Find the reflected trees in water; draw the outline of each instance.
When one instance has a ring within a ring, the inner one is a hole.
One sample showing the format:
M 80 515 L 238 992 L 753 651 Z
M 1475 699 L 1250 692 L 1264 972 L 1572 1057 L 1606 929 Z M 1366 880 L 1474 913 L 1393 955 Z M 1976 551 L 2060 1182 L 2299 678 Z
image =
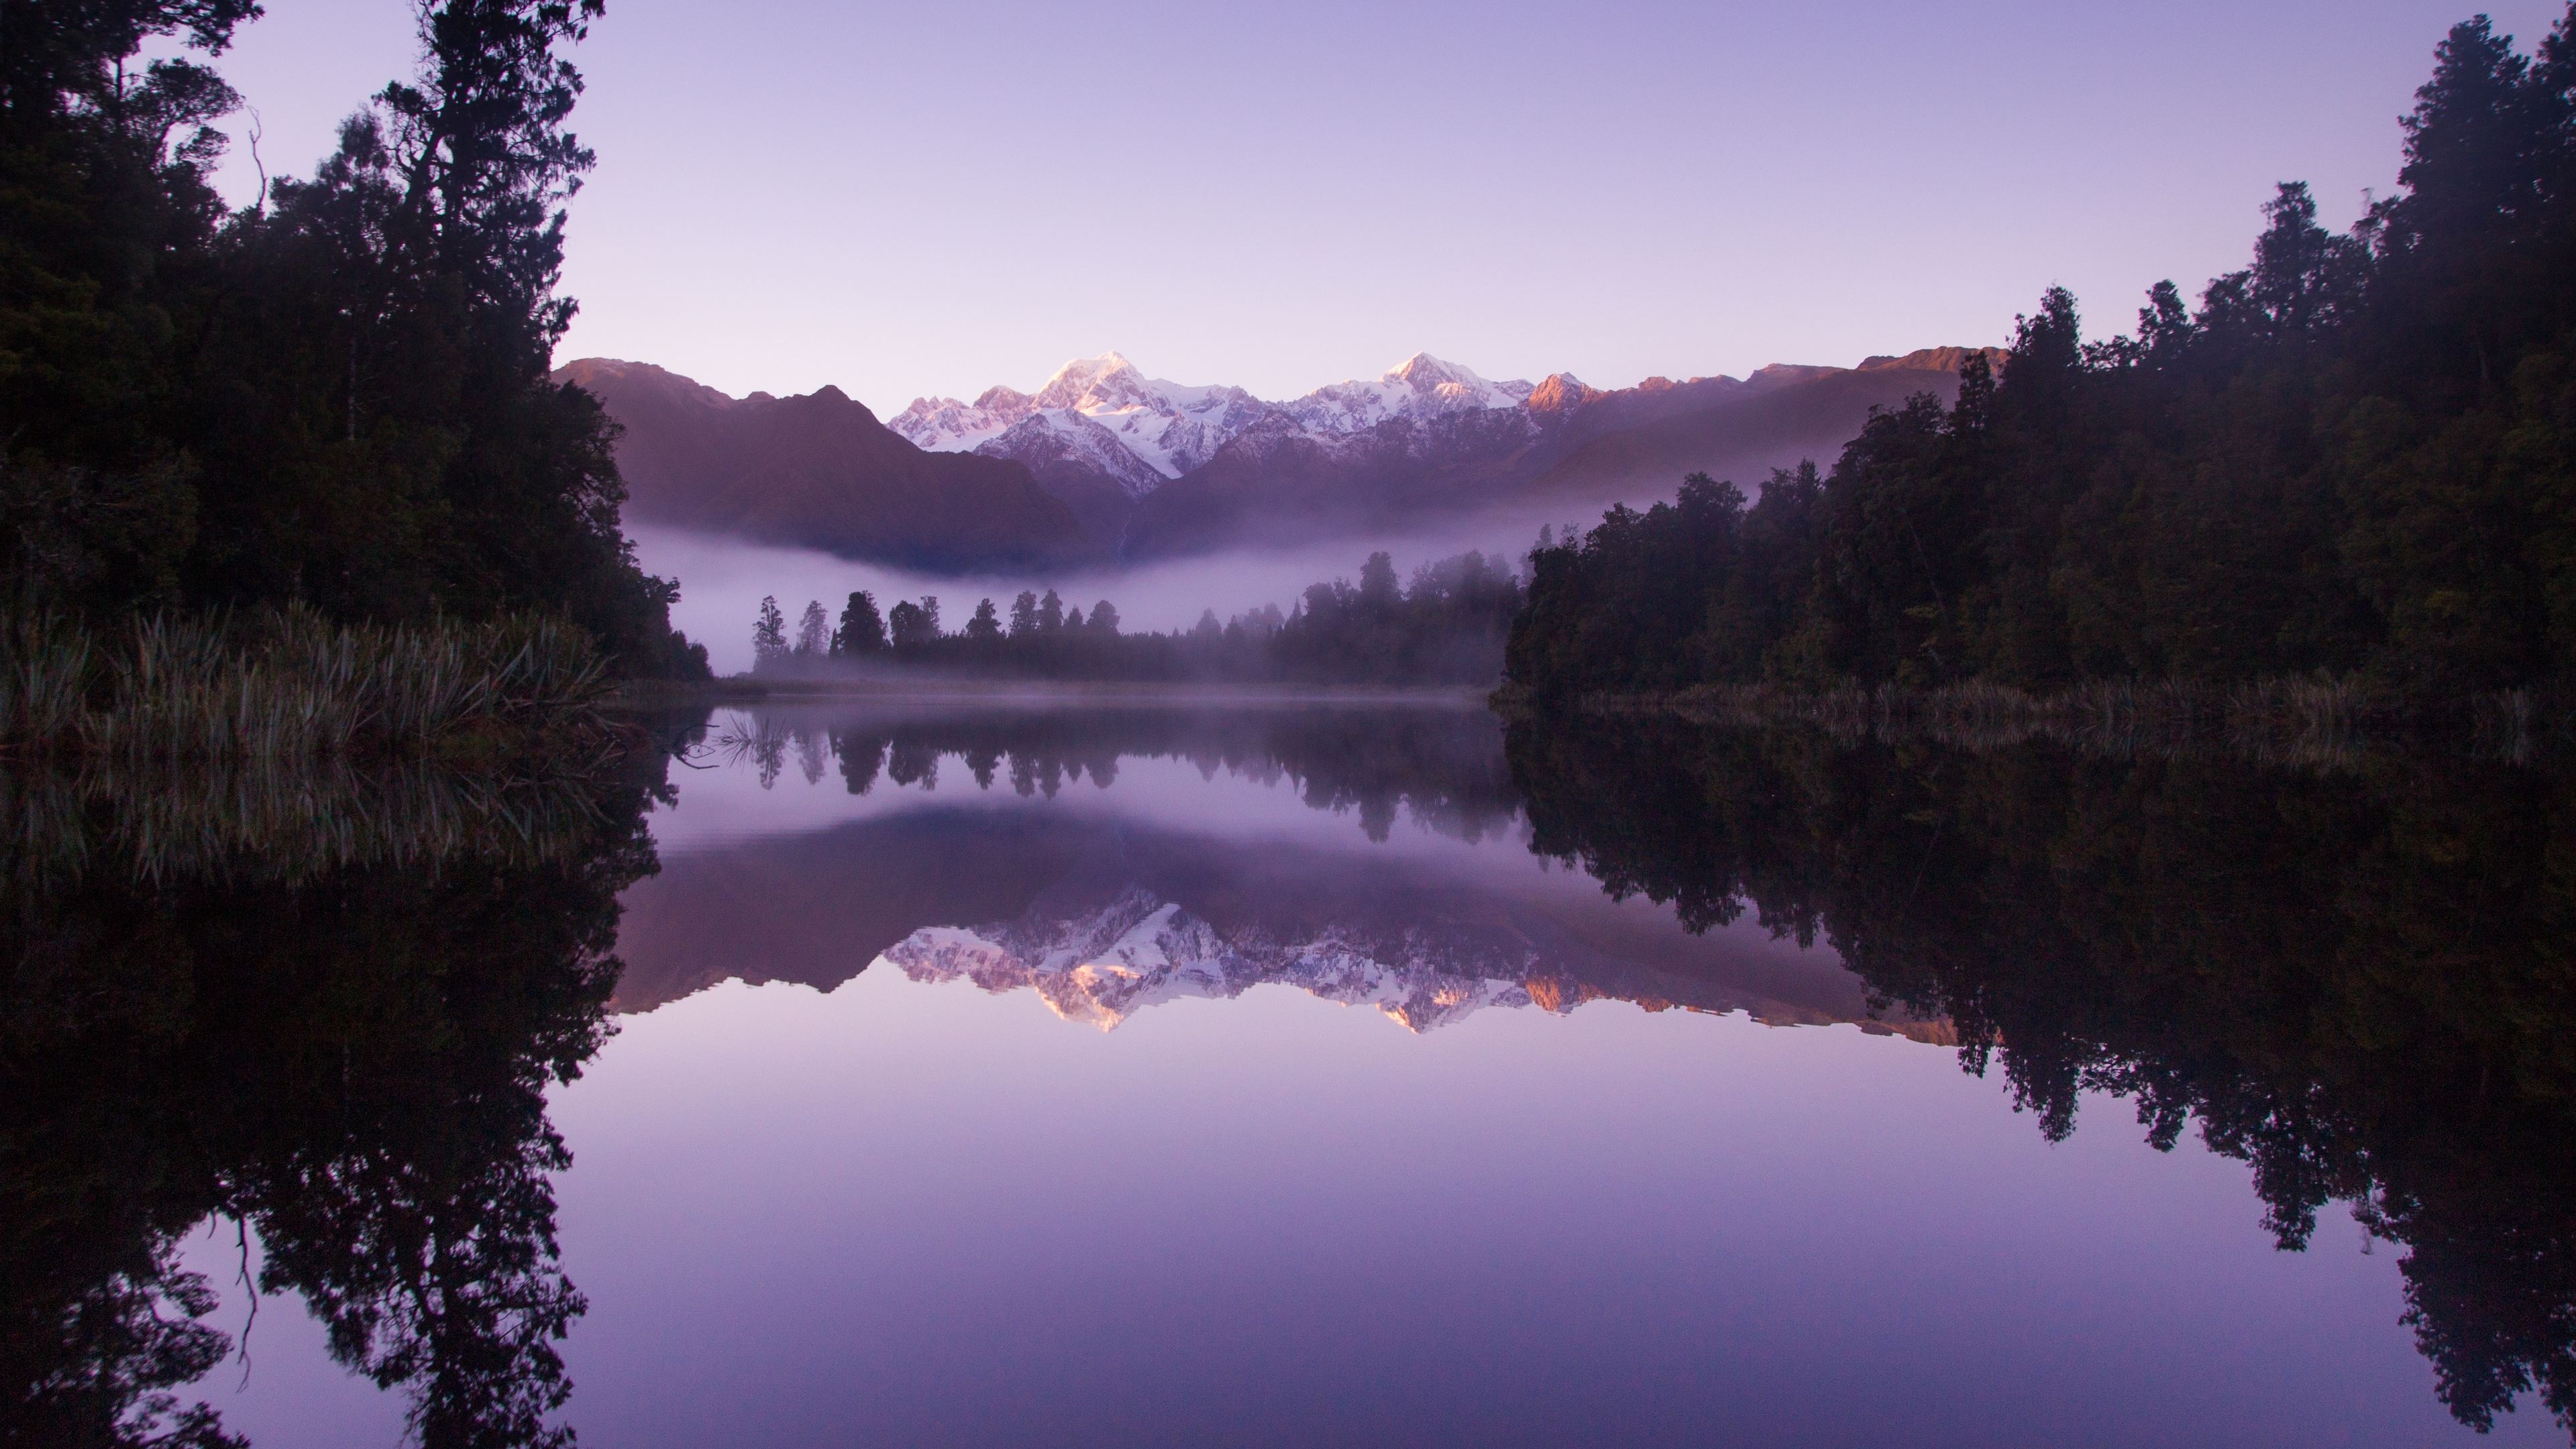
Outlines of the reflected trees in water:
M 258 1292 L 298 1294 L 325 1326 L 336 1359 L 408 1399 L 411 1433 L 424 1445 L 549 1444 L 570 1439 L 553 1418 L 571 1389 L 555 1347 L 584 1305 L 559 1265 L 551 1175 L 570 1161 L 545 1112 L 545 1090 L 575 1077 L 606 1036 L 619 891 L 655 867 L 641 815 L 661 768 L 645 751 L 631 777 L 499 788 L 490 781 L 436 777 L 125 781 L 11 777 L 0 795 L 12 828 L 12 867 L 0 879 L 0 1380 L 12 1442 L 54 1445 L 239 1443 L 183 1391 L 233 1349 L 209 1322 L 214 1287 L 180 1265 L 180 1242 L 213 1219 L 259 1241 Z
M 2250 1164 L 2269 1230 L 2284 1249 L 2304 1248 L 2325 1205 L 2344 1201 L 2372 1236 L 2401 1246 L 2409 1320 L 2456 1417 L 2483 1428 L 2529 1389 L 2576 1429 L 2576 948 L 2576 776 L 2465 758 L 2364 756 L 2342 771 L 2281 770 L 2230 757 L 2118 757 L 2034 744 L 1974 753 L 1921 742 L 1836 741 L 1818 732 L 1750 732 L 1634 721 L 1517 723 L 1507 743 L 1538 851 L 1590 871 L 1610 893 L 1667 901 L 1698 930 L 1753 912 L 1775 931 L 1830 942 L 1881 1003 L 1953 1022 L 1968 1071 L 2000 1066 L 2014 1100 L 2053 1141 L 2072 1133 L 2085 1092 L 2126 1098 L 2153 1146 L 2169 1150 L 2192 1122 L 2211 1149 Z

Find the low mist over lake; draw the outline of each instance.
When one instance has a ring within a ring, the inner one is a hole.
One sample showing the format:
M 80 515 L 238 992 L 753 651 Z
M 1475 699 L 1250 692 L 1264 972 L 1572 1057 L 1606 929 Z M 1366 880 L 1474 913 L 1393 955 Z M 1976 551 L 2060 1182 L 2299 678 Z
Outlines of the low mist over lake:
M 1020 590 L 1055 588 L 1070 602 L 1087 609 L 1102 598 L 1112 600 L 1129 630 L 1185 630 L 1212 609 L 1220 620 L 1267 605 L 1290 609 L 1306 587 L 1320 581 L 1355 578 L 1369 552 L 1390 550 L 1401 569 L 1478 548 L 1499 560 L 1515 560 L 1531 546 L 1537 525 L 1522 534 L 1516 521 L 1408 537 L 1335 539 L 1275 550 L 1242 549 L 1127 568 L 1100 567 L 997 575 L 940 576 L 850 561 L 808 550 L 772 548 L 723 537 L 641 527 L 634 530 L 639 558 L 646 569 L 684 579 L 682 599 L 672 607 L 673 624 L 708 645 L 711 663 L 721 673 L 748 671 L 753 663 L 751 634 L 762 597 L 774 596 L 788 610 L 819 599 L 835 614 L 850 591 L 870 590 L 886 604 L 927 595 L 940 597 L 948 618 L 962 620 L 978 598 L 993 598 L 1005 606 Z
M 2113 6 L 1726 3 L 843 6 L 807 0 L 0 0 L 0 1449 L 1804 1446 L 2576 1446 L 2576 0 Z

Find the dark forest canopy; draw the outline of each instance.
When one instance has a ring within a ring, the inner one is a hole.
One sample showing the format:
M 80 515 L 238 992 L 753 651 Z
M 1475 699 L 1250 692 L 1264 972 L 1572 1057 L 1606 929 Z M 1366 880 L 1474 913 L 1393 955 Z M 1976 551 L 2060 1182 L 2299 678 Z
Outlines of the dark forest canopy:
M 1937 685 L 1972 678 L 2037 688 L 2108 676 L 2233 679 L 2320 671 L 2422 692 L 2500 689 L 2576 675 L 2576 5 L 2533 54 L 2521 54 L 2482 17 L 2453 27 L 2405 125 L 2402 187 L 2341 236 L 2323 229 L 2304 184 L 2281 185 L 2248 268 L 2210 282 L 2194 311 L 2169 281 L 2152 289 L 2135 335 L 2085 342 L 2072 296 L 2053 288 L 2018 326 L 2000 378 L 1973 359 L 1954 407 L 1926 397 L 1875 415 L 1831 470 L 1776 473 L 1751 505 L 1734 485 L 1694 476 L 1673 505 L 1611 512 L 1598 529 L 1535 553 L 1532 599 L 1510 642 L 1509 677 L 1536 695 L 1671 690 L 1706 683 Z
M 639 570 L 617 522 L 624 491 L 609 451 L 614 429 L 590 395 L 545 377 L 574 303 L 557 295 L 567 201 L 593 158 L 565 127 L 582 79 L 558 51 L 583 37 L 602 0 L 452 0 L 421 8 L 422 73 L 386 87 L 343 123 L 338 149 L 304 179 L 277 177 L 253 206 L 229 213 L 207 178 L 227 139 L 210 125 L 240 102 L 209 63 L 261 9 L 249 0 L 10 0 L 0 6 L 0 551 L 0 591 L 14 607 L 102 612 L 300 602 L 341 618 L 407 621 L 535 609 L 562 613 L 587 629 L 629 674 L 689 673 L 697 661 L 666 619 L 676 588 Z M 183 53 L 144 64 L 146 47 Z
M 793 629 L 773 598 L 764 601 L 754 628 L 755 675 L 818 677 L 887 665 L 989 676 L 1065 680 L 1490 686 L 1500 674 L 1504 637 L 1524 598 L 1521 581 L 1507 564 L 1474 551 L 1420 566 L 1401 584 L 1391 556 L 1381 550 L 1364 561 L 1356 586 L 1346 579 L 1312 585 L 1285 615 L 1273 604 L 1220 623 L 1211 609 L 1189 630 L 1127 634 L 1113 602 L 1068 606 L 1055 590 L 1022 592 L 1005 608 L 982 598 L 959 629 L 945 628 L 937 596 L 898 602 L 883 610 L 869 591 L 851 593 L 834 629 L 820 601 L 809 602 Z

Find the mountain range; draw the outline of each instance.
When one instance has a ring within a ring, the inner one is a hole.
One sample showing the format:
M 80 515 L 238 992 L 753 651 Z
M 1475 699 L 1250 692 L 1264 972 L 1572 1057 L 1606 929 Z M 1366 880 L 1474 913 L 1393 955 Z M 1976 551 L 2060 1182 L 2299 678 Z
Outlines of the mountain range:
M 628 490 L 627 519 L 938 569 L 1047 564 L 1081 557 L 1087 550 L 1072 511 L 1014 462 L 974 454 L 927 453 L 883 426 L 869 409 L 832 387 L 783 400 L 762 392 L 738 399 L 655 366 L 588 358 L 557 370 L 554 378 L 592 391 L 623 430 L 615 451 Z
M 1033 393 L 995 385 L 972 400 L 920 397 L 886 422 L 835 387 L 783 400 L 760 392 L 740 400 L 649 364 L 585 358 L 555 375 L 593 391 L 624 430 L 617 449 L 635 520 L 827 550 L 845 556 L 943 569 L 1133 560 L 1210 550 L 1245 541 L 1282 543 L 1500 515 L 1549 520 L 1669 495 L 1687 472 L 1706 471 L 1754 486 L 1771 470 L 1809 457 L 1828 463 L 1873 409 L 1922 391 L 1950 397 L 1969 349 L 1937 348 L 1840 367 L 1771 366 L 1744 377 L 1651 378 L 1633 388 L 1602 391 L 1560 371 L 1539 381 L 1489 381 L 1465 367 L 1420 353 L 1381 373 L 1273 403 L 1234 386 L 1187 386 L 1151 378 L 1117 352 L 1067 363 Z

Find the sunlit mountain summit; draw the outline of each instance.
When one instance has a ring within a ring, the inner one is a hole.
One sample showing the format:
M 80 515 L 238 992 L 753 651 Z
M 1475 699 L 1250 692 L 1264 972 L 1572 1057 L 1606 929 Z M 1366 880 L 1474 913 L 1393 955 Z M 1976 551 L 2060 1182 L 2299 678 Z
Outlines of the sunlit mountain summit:
M 1390 421 L 1416 420 L 1475 410 L 1521 408 L 1537 389 L 1529 381 L 1489 382 L 1469 369 L 1419 351 L 1373 379 L 1336 382 L 1284 403 L 1263 401 L 1238 386 L 1190 386 L 1148 377 L 1127 358 L 1114 351 L 1065 363 L 1034 394 L 994 385 L 970 403 L 952 398 L 920 397 L 888 421 L 891 428 L 928 452 L 975 452 L 1033 463 L 1068 454 L 1078 456 L 1140 496 L 1209 462 L 1228 441 L 1269 420 L 1322 438 L 1348 436 Z
M 1619 502 L 1648 504 L 1695 470 L 1757 486 L 1772 468 L 1834 456 L 1871 412 L 1919 392 L 1954 395 L 1966 349 L 1948 347 L 1866 359 L 1853 368 L 1775 365 L 1744 376 L 1650 377 L 1629 388 L 1601 390 L 1562 370 L 1535 382 L 1494 379 L 1422 351 L 1372 377 L 1335 382 L 1288 400 L 1266 400 L 1239 386 L 1159 380 L 1116 351 L 1069 361 L 1032 391 L 996 384 L 970 400 L 924 395 L 886 419 L 834 387 L 792 397 L 732 397 L 650 364 L 593 358 L 565 364 L 554 376 L 592 391 L 623 430 L 616 446 L 631 520 L 941 570 L 1108 563 L 1483 520 L 1514 536 Z

